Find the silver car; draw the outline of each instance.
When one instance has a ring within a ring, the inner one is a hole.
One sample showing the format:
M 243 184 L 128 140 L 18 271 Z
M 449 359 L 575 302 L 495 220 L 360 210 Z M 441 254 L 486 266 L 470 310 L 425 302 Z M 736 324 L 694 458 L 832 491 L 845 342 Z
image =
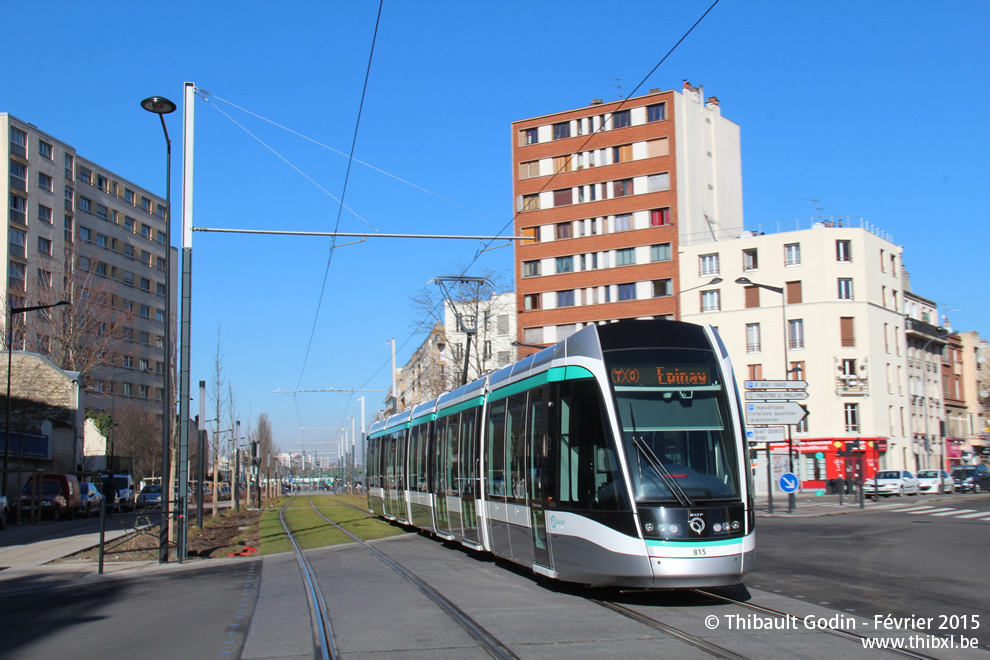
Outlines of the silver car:
M 875 479 L 865 482 L 864 494 L 877 497 L 901 496 L 905 494 L 918 495 L 920 491 L 919 480 L 906 470 L 885 470 L 877 472 Z

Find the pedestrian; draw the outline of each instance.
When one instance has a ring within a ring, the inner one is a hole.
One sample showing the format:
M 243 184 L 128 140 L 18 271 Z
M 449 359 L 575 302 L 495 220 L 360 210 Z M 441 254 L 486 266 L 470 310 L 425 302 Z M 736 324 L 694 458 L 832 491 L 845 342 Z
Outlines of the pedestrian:
M 118 494 L 118 490 L 114 480 L 111 476 L 105 476 L 103 484 L 103 492 L 106 502 L 106 510 L 108 514 L 112 514 Z

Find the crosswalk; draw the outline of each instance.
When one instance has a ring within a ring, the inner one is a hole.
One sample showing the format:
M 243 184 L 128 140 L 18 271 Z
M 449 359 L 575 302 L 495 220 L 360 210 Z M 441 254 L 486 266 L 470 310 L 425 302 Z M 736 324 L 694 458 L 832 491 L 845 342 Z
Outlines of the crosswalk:
M 889 511 L 911 515 L 966 519 L 984 522 L 990 522 L 990 511 L 979 511 L 972 509 L 948 507 L 939 507 L 932 505 L 918 505 L 914 506 L 905 506 L 883 507 Z

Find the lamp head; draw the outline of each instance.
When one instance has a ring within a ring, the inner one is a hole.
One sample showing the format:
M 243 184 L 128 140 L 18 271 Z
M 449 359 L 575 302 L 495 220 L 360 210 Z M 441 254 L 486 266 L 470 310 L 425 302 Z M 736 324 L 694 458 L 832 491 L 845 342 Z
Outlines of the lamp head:
M 721 277 L 715 277 L 707 284 L 711 285 L 715 285 L 720 283 L 723 281 Z
M 735 283 L 743 285 L 748 285 L 752 284 L 751 280 L 749 278 L 745 277 L 740 277 L 735 280 Z
M 176 104 L 164 97 L 156 96 L 152 96 L 141 101 L 141 106 L 146 110 L 153 113 L 161 115 L 168 114 L 174 112 L 177 108 Z

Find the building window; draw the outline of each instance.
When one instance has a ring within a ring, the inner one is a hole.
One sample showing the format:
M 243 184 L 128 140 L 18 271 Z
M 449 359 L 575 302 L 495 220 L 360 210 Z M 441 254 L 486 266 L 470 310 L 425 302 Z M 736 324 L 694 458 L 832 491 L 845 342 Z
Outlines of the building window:
M 12 227 L 8 229 L 8 250 L 11 256 L 26 258 L 26 232 Z
M 788 338 L 789 348 L 794 349 L 800 349 L 804 348 L 803 323 L 803 319 L 788 320 Z
M 150 319 L 150 307 L 145 305 L 140 305 L 140 316 L 146 319 Z
M 854 317 L 840 317 L 840 339 L 842 347 L 855 347 L 856 345 L 854 329 Z
M 43 141 L 39 141 L 39 154 L 44 158 L 48 160 L 53 160 L 53 145 Z
M 142 197 L 141 204 L 141 208 L 146 212 L 151 213 L 151 200 L 146 197 Z
M 24 165 L 12 159 L 10 161 L 10 187 L 27 192 L 27 169 Z
M 648 192 L 658 192 L 670 190 L 670 177 L 668 172 L 656 174 L 648 176 Z
M 572 168 L 572 159 L 571 155 L 560 156 L 554 157 L 553 162 L 554 173 L 570 172 Z
M 745 298 L 744 307 L 747 308 L 756 308 L 760 307 L 760 302 L 759 287 L 755 286 L 745 286 L 744 293 Z
M 631 127 L 631 115 L 630 110 L 624 110 L 613 113 L 613 128 Z
M 12 153 L 23 158 L 27 158 L 27 133 L 11 125 L 10 130 L 10 149 Z
M 108 248 L 108 241 L 106 236 L 101 234 L 97 234 L 97 238 L 96 243 L 99 246 L 103 248 Z
M 569 205 L 573 204 L 573 192 L 571 188 L 566 188 L 564 189 L 554 190 L 553 194 L 554 198 L 554 206 L 556 207 Z
M 788 373 L 788 379 L 799 381 L 805 380 L 805 361 L 797 361 L 795 362 L 790 362 L 790 367 Z
M 633 179 L 629 178 L 625 179 L 619 180 L 613 182 L 613 197 L 621 197 L 631 195 L 633 194 Z
M 652 284 L 653 286 L 653 297 L 668 297 L 673 295 L 673 281 L 669 278 L 665 278 L 663 279 L 653 280 Z
M 38 277 L 38 284 L 44 289 L 50 289 L 52 285 L 52 275 L 51 271 L 47 271 L 43 269 L 38 269 L 37 273 Z
M 707 312 L 720 311 L 720 290 L 701 291 L 701 304 L 703 312 Z
M 524 310 L 537 310 L 541 309 L 541 294 L 537 293 L 533 294 L 528 294 L 524 295 Z
M 633 153 L 631 144 L 612 147 L 612 160 L 613 164 L 627 162 L 633 160 Z
M 615 216 L 614 229 L 615 232 L 628 231 L 632 229 L 632 219 L 631 214 L 622 214 Z
M 553 140 L 565 139 L 571 137 L 570 122 L 564 122 L 553 124 Z
M 97 174 L 96 179 L 96 184 L 98 188 L 105 192 L 109 192 L 109 182 L 108 178 L 103 175 Z
M 853 300 L 853 280 L 850 278 L 838 278 L 838 298 L 841 300 Z
M 530 145 L 538 143 L 538 128 L 531 128 L 520 130 L 520 146 Z
M 672 257 L 671 243 L 664 243 L 651 246 L 651 262 L 671 261 Z
M 635 283 L 618 284 L 618 300 L 621 301 L 636 300 L 636 287 Z
M 791 304 L 802 303 L 802 286 L 801 281 L 792 281 L 790 282 L 786 282 L 785 287 L 786 303 Z
M 658 226 L 666 226 L 670 225 L 670 208 L 662 208 L 660 209 L 655 209 L 651 210 L 651 226 L 655 227 Z
M 574 256 L 565 256 L 556 258 L 556 273 L 566 273 L 573 272 L 574 268 Z
M 519 179 L 525 179 L 539 176 L 539 161 L 529 161 L 520 163 L 519 168 Z
M 851 242 L 848 240 L 836 240 L 836 260 L 839 262 L 852 262 L 851 249 Z
M 623 249 L 616 250 L 616 266 L 635 265 L 636 261 L 635 256 L 635 248 L 627 248 Z
M 38 188 L 52 192 L 53 192 L 53 177 L 42 172 L 39 172 L 38 179 Z
M 77 175 L 77 179 L 82 182 L 88 185 L 92 185 L 92 171 L 84 167 L 80 167 Z
M 558 240 L 573 238 L 573 226 L 571 222 L 565 222 L 555 224 L 555 238 Z
M 10 220 L 23 225 L 27 225 L 26 219 L 27 221 L 26 209 L 27 203 L 25 199 L 12 193 L 9 195 L 10 207 Z
M 802 264 L 801 263 L 800 243 L 796 243 L 794 244 L 788 244 L 784 246 L 785 254 L 785 266 L 793 266 Z
M 648 106 L 647 107 L 647 118 L 648 122 L 653 122 L 666 120 L 666 103 L 660 103 Z
M 522 211 L 540 210 L 540 198 L 539 194 L 532 194 L 530 195 L 523 195 L 522 200 Z
M 158 296 L 163 297 L 165 296 L 165 287 L 164 283 L 157 283 L 156 286 L 156 292 Z
M 39 204 L 38 207 L 38 217 L 39 221 L 49 224 L 53 224 L 53 213 L 52 209 L 46 206 Z
M 80 210 L 86 213 L 92 213 L 91 208 L 92 208 L 92 204 L 90 200 L 84 197 L 79 197 L 79 206 Z
M 52 256 L 52 240 L 42 237 L 38 237 L 38 249 L 40 253 L 50 256 Z
M 743 267 L 744 271 L 752 271 L 758 269 L 758 250 L 754 248 L 743 250 Z
M 719 256 L 717 252 L 713 254 L 700 255 L 699 260 L 699 275 L 703 276 L 719 274 Z
M 569 307 L 575 305 L 575 301 L 574 290 L 557 291 L 557 307 Z
M 65 177 L 67 181 L 71 181 L 73 179 L 74 157 L 70 154 L 65 154 L 64 162 L 65 172 Z
M 746 331 L 747 353 L 753 353 L 760 352 L 761 348 L 760 333 L 760 323 L 746 324 Z
M 845 431 L 849 433 L 858 433 L 860 430 L 858 403 L 846 403 L 844 407 Z
M 748 380 L 763 380 L 762 368 L 762 364 L 747 364 L 748 370 Z
M 72 188 L 66 187 L 64 191 L 64 210 L 71 212 L 73 209 L 73 198 L 74 192 Z

